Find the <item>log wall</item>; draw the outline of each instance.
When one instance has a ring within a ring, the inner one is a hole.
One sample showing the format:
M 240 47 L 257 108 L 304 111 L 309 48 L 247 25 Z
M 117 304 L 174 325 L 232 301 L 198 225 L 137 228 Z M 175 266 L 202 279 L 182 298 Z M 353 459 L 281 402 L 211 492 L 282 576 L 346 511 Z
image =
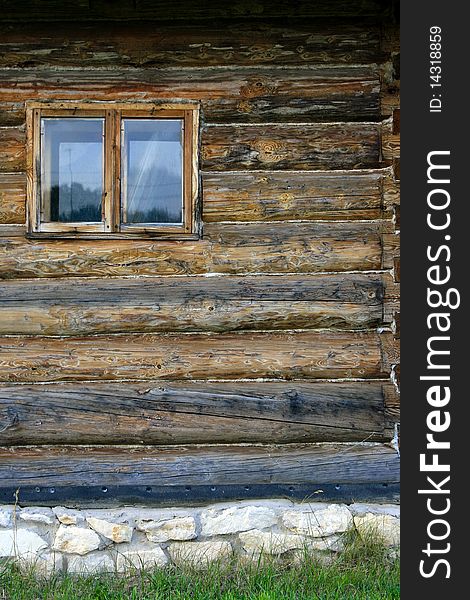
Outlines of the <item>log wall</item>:
M 158 2 L 55 1 L 3 3 L 0 29 L 0 481 L 1 495 L 18 486 L 25 501 L 45 486 L 55 486 L 66 503 L 68 489 L 92 501 L 95 486 L 111 486 L 118 502 L 120 487 L 144 486 L 259 485 L 269 497 L 269 484 L 282 485 L 346 484 L 351 494 L 378 485 L 397 491 L 398 457 L 391 445 L 400 411 L 396 381 L 399 373 L 399 46 L 394 2 L 254 2 L 213 3 L 205 9 L 183 1 L 166 3 L 164 13 Z M 200 100 L 203 237 L 197 241 L 28 239 L 25 234 L 26 175 L 25 102 L 29 100 L 152 101 L 164 98 Z M 186 489 L 180 501 L 192 500 Z

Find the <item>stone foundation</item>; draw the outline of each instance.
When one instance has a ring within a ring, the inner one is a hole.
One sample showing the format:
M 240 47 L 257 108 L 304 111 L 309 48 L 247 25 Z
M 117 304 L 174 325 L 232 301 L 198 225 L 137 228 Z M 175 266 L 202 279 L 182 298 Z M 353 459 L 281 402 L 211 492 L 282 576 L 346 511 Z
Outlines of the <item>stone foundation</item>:
M 294 558 L 305 549 L 328 557 L 342 550 L 345 532 L 355 527 L 360 536 L 369 531 L 377 531 L 391 548 L 399 545 L 399 509 L 396 505 L 297 503 L 286 500 L 264 501 L 247 501 L 191 508 L 160 509 L 146 508 L 93 509 L 74 510 L 61 507 L 56 508 L 0 506 L 0 558 L 18 559 L 25 565 L 34 564 L 37 569 L 47 574 L 57 570 L 72 573 L 123 572 L 131 568 L 189 564 L 200 566 L 236 555 L 258 559 L 261 553 Z

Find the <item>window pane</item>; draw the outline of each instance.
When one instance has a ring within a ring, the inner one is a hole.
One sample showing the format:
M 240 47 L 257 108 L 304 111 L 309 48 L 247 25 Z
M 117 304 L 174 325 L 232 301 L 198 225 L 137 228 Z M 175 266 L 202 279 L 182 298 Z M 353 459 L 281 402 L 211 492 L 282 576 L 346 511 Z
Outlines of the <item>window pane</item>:
M 41 149 L 42 159 L 41 191 L 42 195 L 42 222 L 101 222 L 102 218 L 101 208 L 103 189 L 103 147 L 104 119 L 66 118 L 43 118 L 41 127 L 42 139 Z
M 182 143 L 183 121 L 179 119 L 123 119 L 122 161 L 122 222 L 127 223 L 152 223 L 182 225 L 183 190 L 183 148 Z

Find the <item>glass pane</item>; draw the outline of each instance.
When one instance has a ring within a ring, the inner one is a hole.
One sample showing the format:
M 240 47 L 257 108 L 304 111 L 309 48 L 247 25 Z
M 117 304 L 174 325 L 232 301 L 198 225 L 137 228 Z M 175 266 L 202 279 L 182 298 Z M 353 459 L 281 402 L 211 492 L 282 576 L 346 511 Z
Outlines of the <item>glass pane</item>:
M 42 222 L 101 222 L 102 218 L 101 208 L 103 189 L 103 148 L 104 119 L 66 118 L 43 118 L 42 123 L 41 164 Z
M 183 148 L 182 141 L 183 119 L 123 119 L 122 159 L 122 222 L 127 223 L 152 223 L 182 225 L 183 190 Z

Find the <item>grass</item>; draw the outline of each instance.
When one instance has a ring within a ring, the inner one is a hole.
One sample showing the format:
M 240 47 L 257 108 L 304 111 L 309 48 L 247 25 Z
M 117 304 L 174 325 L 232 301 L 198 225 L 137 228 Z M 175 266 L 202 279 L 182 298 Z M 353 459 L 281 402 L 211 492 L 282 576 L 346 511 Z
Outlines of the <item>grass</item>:
M 0 564 L 0 600 L 229 600 L 389 600 L 400 599 L 398 559 L 390 559 L 386 549 L 377 539 L 362 540 L 351 534 L 344 552 L 333 563 L 325 565 L 306 553 L 297 564 L 289 565 L 278 560 L 268 558 L 258 562 L 247 561 L 228 564 L 214 564 L 201 572 L 188 568 L 174 567 L 151 571 L 134 571 L 125 576 L 108 575 L 80 576 L 55 575 L 48 579 L 38 577 L 31 571 L 23 572 L 11 563 Z

